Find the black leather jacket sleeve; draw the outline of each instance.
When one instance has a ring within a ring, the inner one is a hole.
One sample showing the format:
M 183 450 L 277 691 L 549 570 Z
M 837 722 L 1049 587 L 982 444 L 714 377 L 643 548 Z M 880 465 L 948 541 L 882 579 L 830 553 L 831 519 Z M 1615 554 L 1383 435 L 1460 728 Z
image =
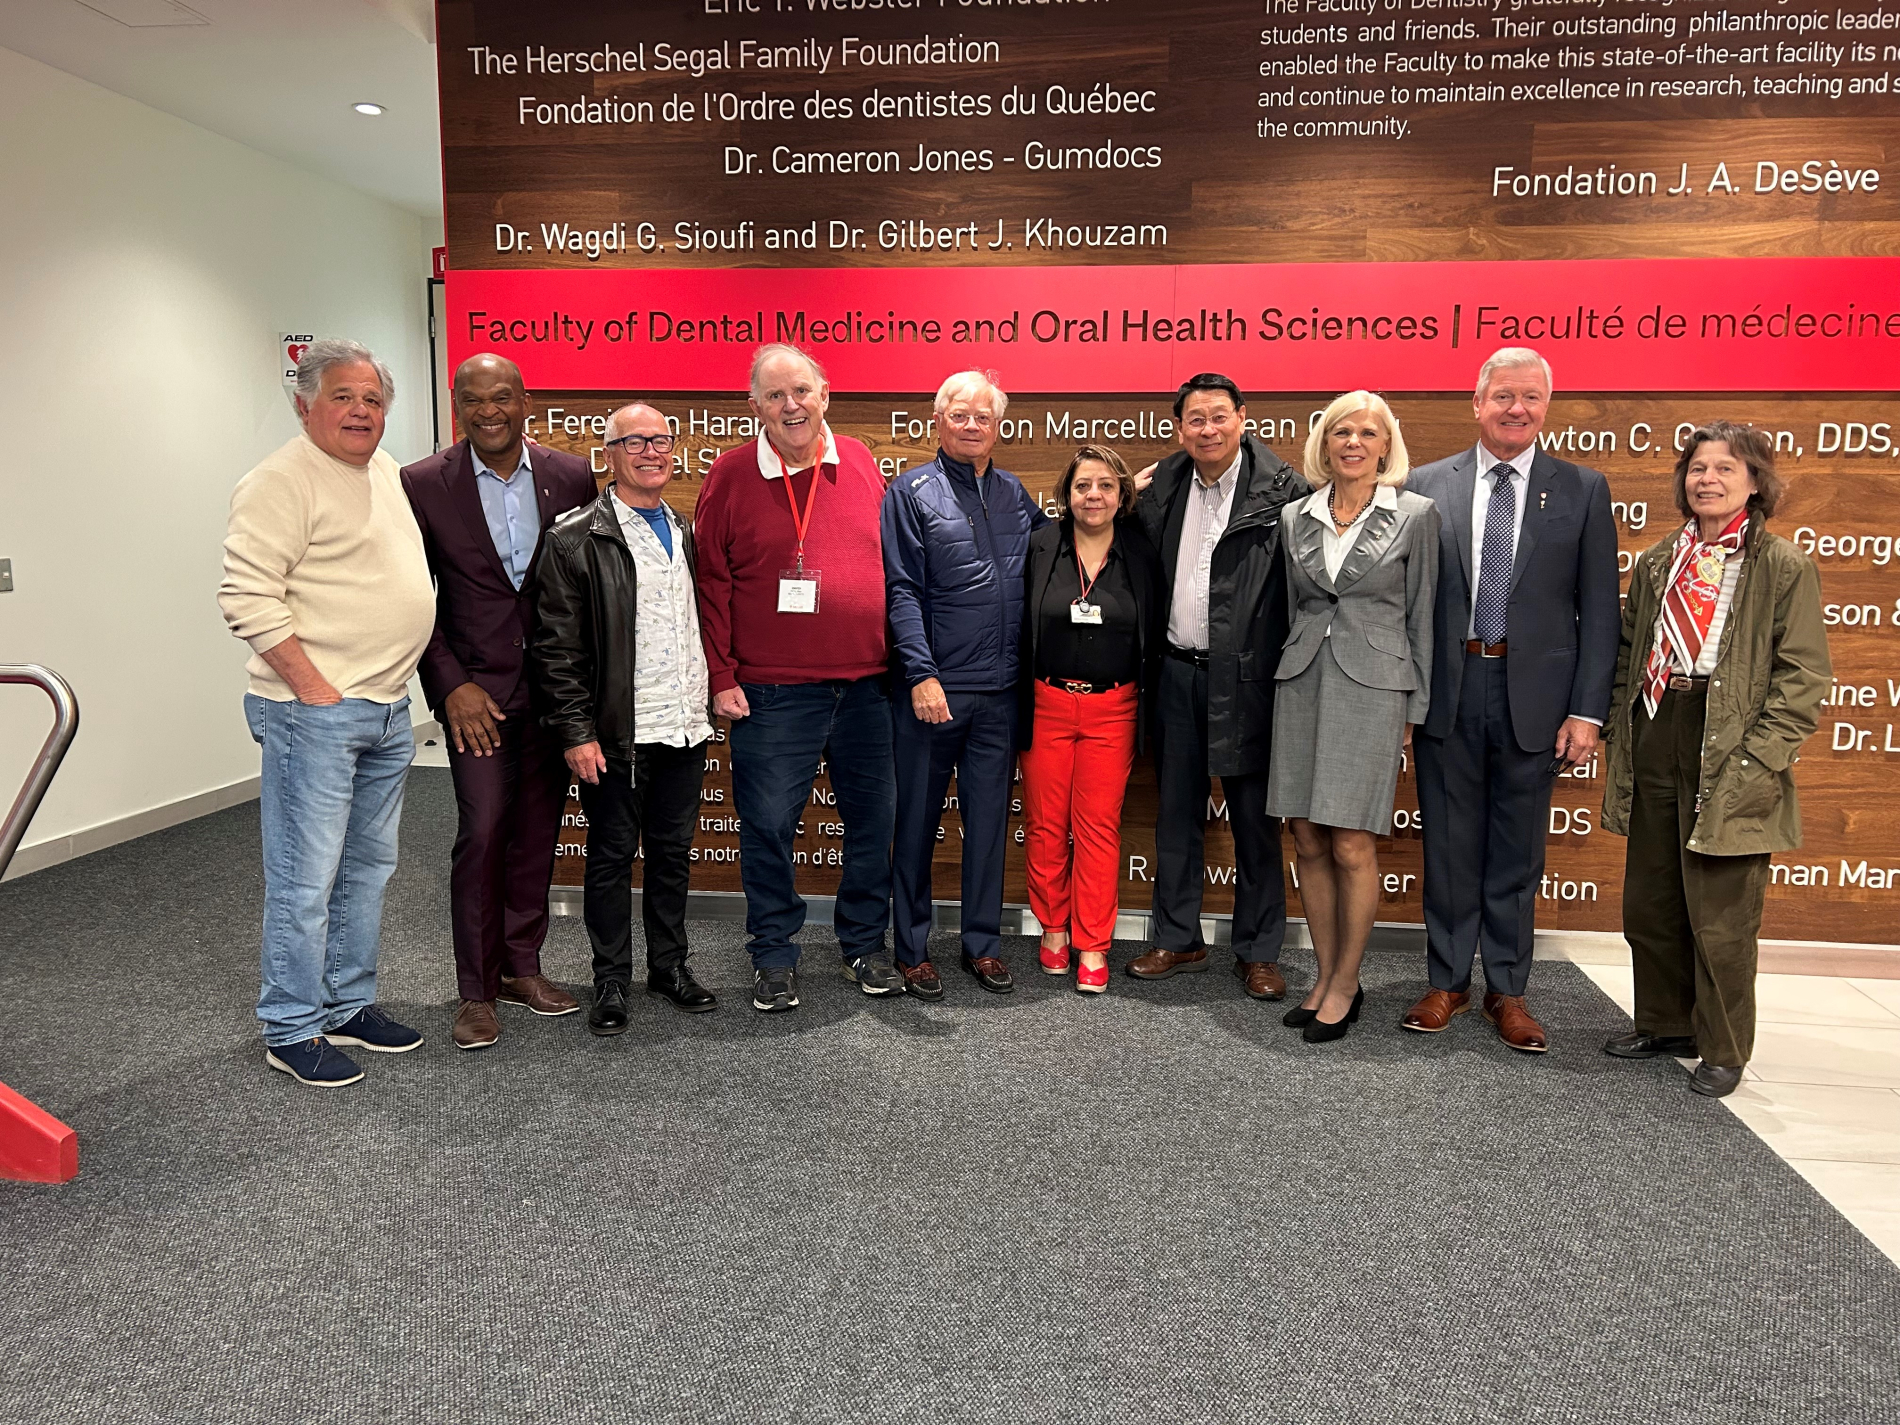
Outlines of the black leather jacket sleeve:
M 533 640 L 532 663 L 543 726 L 559 736 L 566 750 L 600 740 L 594 722 L 598 659 L 594 635 L 592 578 L 581 550 L 567 538 L 546 538 L 534 569 L 538 587 L 536 628 Z

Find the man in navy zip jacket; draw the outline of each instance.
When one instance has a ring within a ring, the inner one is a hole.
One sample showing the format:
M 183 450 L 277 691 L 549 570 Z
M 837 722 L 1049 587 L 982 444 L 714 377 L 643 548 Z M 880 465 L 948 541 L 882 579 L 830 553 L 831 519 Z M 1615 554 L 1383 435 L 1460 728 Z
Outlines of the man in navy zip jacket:
M 880 517 L 890 623 L 897 811 L 893 850 L 893 920 L 896 957 L 910 993 L 926 999 L 942 998 L 942 984 L 927 955 L 932 913 L 932 864 L 949 778 L 956 774 L 962 823 L 962 962 L 985 990 L 1009 994 L 1015 985 L 999 954 L 1004 860 L 1016 745 L 1018 654 L 1028 536 L 1048 519 L 1015 477 L 989 460 L 1008 401 L 991 374 L 966 370 L 948 378 L 935 398 L 939 454 L 931 464 L 895 478 L 886 494 Z

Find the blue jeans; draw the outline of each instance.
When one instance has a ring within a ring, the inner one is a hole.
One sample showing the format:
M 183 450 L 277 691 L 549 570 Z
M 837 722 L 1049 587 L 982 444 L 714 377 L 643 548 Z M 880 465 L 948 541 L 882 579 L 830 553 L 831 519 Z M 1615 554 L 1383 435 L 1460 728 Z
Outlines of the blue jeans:
M 740 819 L 741 882 L 747 899 L 748 946 L 756 969 L 796 967 L 800 951 L 794 939 L 805 923 L 806 905 L 795 885 L 794 842 L 798 823 L 826 813 L 809 805 L 821 756 L 829 756 L 828 774 L 845 830 L 834 927 L 846 960 L 882 950 L 890 913 L 890 844 L 895 814 L 891 716 L 882 676 L 857 680 L 783 685 L 742 684 L 751 715 L 731 723 L 731 770 L 735 807 Z M 822 849 L 808 826 L 807 847 Z
M 245 696 L 245 714 L 251 733 L 262 747 L 261 820 L 265 894 L 258 1015 L 268 1046 L 296 1044 L 342 1024 L 374 1002 L 384 888 L 397 863 L 397 835 L 407 771 L 415 755 L 407 696 L 392 705 L 354 699 L 324 707 Z

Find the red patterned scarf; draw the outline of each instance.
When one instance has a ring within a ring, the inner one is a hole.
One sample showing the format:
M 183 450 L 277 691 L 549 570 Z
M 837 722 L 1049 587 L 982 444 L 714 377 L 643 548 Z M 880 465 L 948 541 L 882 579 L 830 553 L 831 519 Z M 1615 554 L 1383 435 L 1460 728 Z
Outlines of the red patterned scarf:
M 1697 520 L 1690 519 L 1678 537 L 1673 551 L 1657 638 L 1646 663 L 1643 688 L 1644 705 L 1653 718 L 1674 669 L 1693 669 L 1705 644 L 1715 612 L 1728 559 L 1741 552 L 1749 513 L 1744 507 L 1713 543 L 1700 540 Z

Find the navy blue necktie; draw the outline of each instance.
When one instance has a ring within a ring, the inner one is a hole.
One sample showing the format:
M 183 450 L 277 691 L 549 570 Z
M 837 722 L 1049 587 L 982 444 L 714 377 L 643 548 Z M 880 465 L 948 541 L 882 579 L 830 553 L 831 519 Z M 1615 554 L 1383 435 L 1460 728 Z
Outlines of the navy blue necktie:
M 1514 550 L 1515 497 L 1512 483 L 1513 467 L 1501 463 L 1490 472 L 1494 487 L 1488 506 L 1480 558 L 1481 569 L 1475 603 L 1474 631 L 1478 640 L 1487 645 L 1502 643 L 1506 638 L 1508 598 Z

